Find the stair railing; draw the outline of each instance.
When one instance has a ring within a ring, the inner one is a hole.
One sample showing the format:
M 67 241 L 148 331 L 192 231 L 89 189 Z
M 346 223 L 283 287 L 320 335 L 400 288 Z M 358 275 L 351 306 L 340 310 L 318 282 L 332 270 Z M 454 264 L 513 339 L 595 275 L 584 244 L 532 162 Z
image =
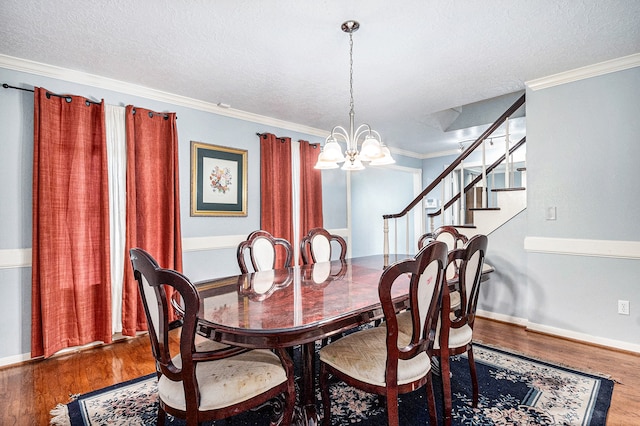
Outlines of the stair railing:
M 503 162 L 509 162 L 512 154 L 526 142 L 526 137 L 524 137 L 511 148 L 507 147 L 504 154 L 489 167 L 485 167 L 484 144 L 485 140 L 491 136 L 497 129 L 505 123 L 508 123 L 508 119 L 525 103 L 525 96 L 524 94 L 511 106 L 479 137 L 468 147 L 448 166 L 412 201 L 399 213 L 383 215 L 383 224 L 384 242 L 383 252 L 386 258 L 389 253 L 389 219 L 394 219 L 396 223 L 394 228 L 397 229 L 397 220 L 405 216 L 414 208 L 423 202 L 424 198 L 434 190 L 438 185 L 443 184 L 446 177 L 464 163 L 462 162 L 479 147 L 482 146 L 483 168 L 483 173 L 477 176 L 472 182 L 465 186 L 462 179 L 460 181 L 461 190 L 456 193 L 450 200 L 445 203 L 443 198 L 441 208 L 435 212 L 429 214 L 430 220 L 430 227 L 433 228 L 433 218 L 441 214 L 459 200 L 463 201 L 461 195 L 466 192 L 475 185 L 478 181 L 482 180 L 484 184 L 484 190 L 487 191 L 486 176 Z M 483 195 L 483 200 L 488 199 L 488 196 Z M 395 237 L 397 246 L 397 231 Z M 508 129 L 506 138 L 508 143 Z M 486 206 L 484 200 L 482 206 Z M 407 235 L 407 241 L 409 241 L 409 235 Z M 463 172 L 460 173 L 462 178 Z

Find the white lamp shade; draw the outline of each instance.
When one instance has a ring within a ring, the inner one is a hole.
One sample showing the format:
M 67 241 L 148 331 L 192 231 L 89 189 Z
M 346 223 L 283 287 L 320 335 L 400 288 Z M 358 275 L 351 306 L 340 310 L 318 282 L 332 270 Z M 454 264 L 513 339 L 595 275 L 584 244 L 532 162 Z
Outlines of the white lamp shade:
M 391 155 L 390 151 L 387 146 L 382 146 L 381 149 L 384 155 L 382 158 L 376 159 L 371 161 L 370 165 L 374 166 L 381 165 L 386 165 L 393 164 L 396 162 L 395 161 Z
M 362 162 L 363 161 L 371 161 L 380 158 L 384 157 L 380 144 L 378 140 L 371 136 L 367 136 L 362 144 L 360 152 Z
M 340 145 L 334 140 L 330 140 L 324 145 L 323 152 L 325 155 L 324 159 L 327 161 L 340 162 L 346 161 L 342 151 Z
M 361 161 L 357 156 L 353 163 L 350 161 L 345 161 L 344 165 L 340 168 L 343 170 L 348 171 L 353 171 L 362 170 L 365 168 Z
M 332 161 L 326 157 L 324 150 L 319 154 L 318 159 L 316 164 L 313 168 L 323 170 L 328 169 L 334 169 L 339 167 L 336 161 Z

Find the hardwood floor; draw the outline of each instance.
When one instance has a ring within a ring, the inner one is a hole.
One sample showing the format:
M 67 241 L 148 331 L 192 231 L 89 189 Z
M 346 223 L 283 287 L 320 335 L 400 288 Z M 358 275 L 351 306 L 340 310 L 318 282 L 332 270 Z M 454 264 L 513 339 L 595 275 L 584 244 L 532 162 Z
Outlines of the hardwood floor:
M 71 394 L 87 392 L 154 372 L 154 366 L 147 335 L 121 342 L 54 357 L 47 360 L 29 362 L 0 369 L 0 425 L 48 425 L 51 417 L 49 413 L 56 404 L 68 402 Z M 640 424 L 640 355 L 609 350 L 527 331 L 519 327 L 480 318 L 476 322 L 474 333 L 475 340 L 519 352 L 535 358 L 563 365 L 584 371 L 610 375 L 615 382 L 612 401 L 608 416 L 607 425 L 629 425 Z

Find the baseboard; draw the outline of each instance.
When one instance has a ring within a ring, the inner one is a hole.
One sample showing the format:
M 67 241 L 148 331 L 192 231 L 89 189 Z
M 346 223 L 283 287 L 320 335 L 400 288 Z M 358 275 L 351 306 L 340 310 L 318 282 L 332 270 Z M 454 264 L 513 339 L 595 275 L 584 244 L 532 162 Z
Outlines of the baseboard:
M 515 325 L 523 327 L 527 327 L 527 320 L 523 318 L 515 317 L 511 316 L 478 309 L 476 312 L 476 316 L 483 318 L 497 321 Z
M 526 319 L 477 309 L 476 313 L 478 317 L 523 327 L 528 331 L 536 332 L 564 339 L 603 347 L 614 350 L 618 350 L 640 354 L 640 345 L 622 341 L 595 336 L 587 334 L 540 324 L 530 322 Z
M 578 332 L 529 322 L 526 327 L 529 331 L 541 333 L 570 340 L 608 348 L 618 350 L 640 354 L 640 345 L 622 341 L 600 337 Z
M 30 353 L 26 353 L 24 354 L 20 354 L 2 358 L 0 358 L 0 368 L 3 367 L 19 364 L 30 361 L 32 360 L 31 355 Z

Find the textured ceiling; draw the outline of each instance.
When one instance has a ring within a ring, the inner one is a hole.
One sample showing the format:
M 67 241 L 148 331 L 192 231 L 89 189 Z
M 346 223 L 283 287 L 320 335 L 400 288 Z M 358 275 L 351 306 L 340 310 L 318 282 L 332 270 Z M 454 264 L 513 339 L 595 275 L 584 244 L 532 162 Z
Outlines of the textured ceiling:
M 380 0 L 283 0 L 273 1 L 221 0 L 105 0 L 90 2 L 82 0 L 2 0 L 0 7 L 0 54 L 77 70 L 209 102 L 229 104 L 232 108 L 327 130 L 338 124 L 348 126 L 349 88 L 348 36 L 339 29 L 343 20 L 356 19 L 362 26 L 354 35 L 354 86 L 356 125 L 366 121 L 381 133 L 389 146 L 421 153 L 446 150 L 458 145 L 454 141 L 475 136 L 470 128 L 446 132 L 466 105 L 522 90 L 526 81 L 640 52 L 640 0 L 534 0 L 410 0 L 399 2 Z

